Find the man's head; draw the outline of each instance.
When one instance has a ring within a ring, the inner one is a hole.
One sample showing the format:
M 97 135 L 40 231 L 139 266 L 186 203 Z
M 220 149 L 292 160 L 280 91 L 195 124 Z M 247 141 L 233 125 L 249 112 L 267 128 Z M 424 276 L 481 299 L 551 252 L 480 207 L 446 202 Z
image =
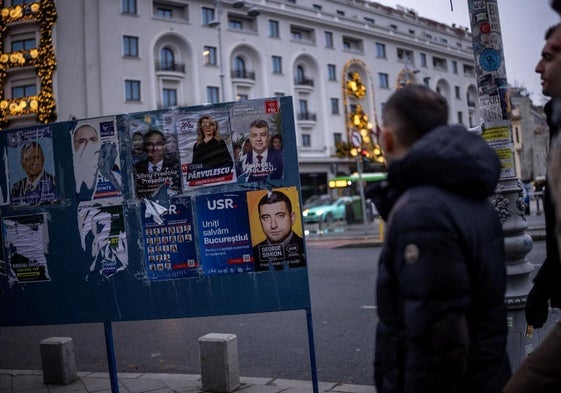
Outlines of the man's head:
M 535 70 L 536 73 L 540 74 L 542 83 L 542 91 L 543 95 L 555 98 L 561 98 L 561 23 L 551 27 L 546 31 L 545 38 L 546 42 L 541 53 L 541 58 L 537 64 Z
M 249 139 L 252 147 L 256 154 L 260 154 L 267 150 L 270 136 L 268 123 L 265 120 L 259 119 L 253 121 L 250 125 L 249 132 Z
M 74 151 L 78 151 L 81 147 L 83 151 L 89 145 L 98 145 L 99 141 L 98 131 L 93 127 L 89 125 L 82 125 L 75 130 L 73 138 Z
M 448 107 L 445 98 L 439 94 L 422 85 L 407 85 L 394 93 L 386 103 L 382 117 L 382 123 L 381 144 L 388 162 L 403 157 L 418 139 L 437 127 L 447 124 L 448 116 Z
M 273 191 L 267 194 L 259 201 L 258 205 L 259 217 L 263 231 L 269 241 L 273 243 L 280 243 L 286 239 L 290 234 L 292 230 L 292 226 L 295 220 L 295 214 L 292 210 L 292 204 L 289 198 L 284 193 L 277 191 Z
M 147 158 L 151 163 L 156 164 L 162 160 L 163 160 L 165 151 L 165 139 L 163 133 L 158 130 L 153 129 L 147 132 L 144 136 L 144 148 L 147 154 Z
M 40 176 L 43 171 L 44 165 L 44 155 L 41 146 L 36 142 L 32 141 L 24 144 L 21 151 L 21 164 L 29 179 L 33 181 Z

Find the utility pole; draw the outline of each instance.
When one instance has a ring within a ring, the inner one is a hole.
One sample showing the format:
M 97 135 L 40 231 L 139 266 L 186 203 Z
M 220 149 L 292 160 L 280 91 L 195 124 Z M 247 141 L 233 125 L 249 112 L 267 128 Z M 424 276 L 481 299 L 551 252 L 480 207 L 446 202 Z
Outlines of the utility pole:
M 527 330 L 524 309 L 531 284 L 530 274 L 535 268 L 526 258 L 533 245 L 533 239 L 525 232 L 528 226 L 525 215 L 521 184 L 515 174 L 510 101 L 506 73 L 503 45 L 497 0 L 468 0 L 473 45 L 479 94 L 480 111 L 482 120 L 481 130 L 483 139 L 495 150 L 501 162 L 501 174 L 493 202 L 502 222 L 505 239 L 507 282 L 505 301 L 508 308 L 508 324 L 509 328 L 508 349 L 512 367 L 516 368 L 537 342 L 537 337 Z

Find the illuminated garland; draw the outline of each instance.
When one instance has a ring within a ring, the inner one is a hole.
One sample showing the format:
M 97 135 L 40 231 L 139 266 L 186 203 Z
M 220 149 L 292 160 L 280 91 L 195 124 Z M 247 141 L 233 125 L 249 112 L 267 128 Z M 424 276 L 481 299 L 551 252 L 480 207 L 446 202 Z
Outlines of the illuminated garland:
M 40 24 L 40 40 L 38 48 L 8 53 L 4 52 L 3 44 L 0 40 L 0 130 L 8 126 L 8 117 L 12 116 L 36 113 L 38 122 L 47 123 L 55 121 L 57 116 L 53 90 L 53 74 L 56 68 L 56 61 L 52 39 L 52 29 L 56 21 L 57 15 L 54 0 L 45 0 L 33 3 L 4 8 L 4 1 L 0 0 L 1 13 L 0 28 L 0 36 L 5 36 L 8 24 L 18 21 L 35 20 Z M 5 99 L 4 86 L 8 68 L 23 67 L 26 66 L 34 66 L 41 83 L 39 96 L 22 97 L 18 99 Z

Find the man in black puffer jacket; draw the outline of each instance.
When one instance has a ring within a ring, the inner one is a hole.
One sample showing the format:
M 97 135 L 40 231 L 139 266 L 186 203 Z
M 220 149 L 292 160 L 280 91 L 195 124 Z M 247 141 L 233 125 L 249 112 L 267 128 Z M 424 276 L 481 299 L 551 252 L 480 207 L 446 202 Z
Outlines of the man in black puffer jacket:
M 386 240 L 380 257 L 377 288 L 378 323 L 374 366 L 375 382 L 378 393 L 500 392 L 510 375 L 510 366 L 506 351 L 507 333 L 506 308 L 504 304 L 506 277 L 503 233 L 498 214 L 488 199 L 494 193 L 500 173 L 500 164 L 496 154 L 479 136 L 469 133 L 463 126 L 447 126 L 448 110 L 445 98 L 423 86 L 409 85 L 395 92 L 385 105 L 381 141 L 389 165 L 387 183 L 367 187 L 366 194 L 375 201 L 378 210 L 387 222 Z

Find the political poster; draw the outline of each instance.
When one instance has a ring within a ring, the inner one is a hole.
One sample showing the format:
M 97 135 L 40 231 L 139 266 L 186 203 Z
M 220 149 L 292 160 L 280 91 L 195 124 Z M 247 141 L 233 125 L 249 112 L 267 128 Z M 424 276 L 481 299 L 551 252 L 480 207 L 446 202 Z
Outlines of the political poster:
M 78 200 L 94 200 L 99 199 L 121 197 L 123 185 L 122 181 L 119 142 L 115 117 L 105 117 L 76 122 L 75 126 L 71 131 L 71 141 L 76 192 Z
M 52 126 L 38 126 L 38 127 L 13 131 L 7 137 L 8 170 L 10 175 L 10 200 L 12 206 L 31 206 L 55 203 L 59 201 L 55 176 L 52 134 Z
M 192 209 L 190 199 L 186 198 L 177 198 L 166 208 L 148 200 L 142 205 L 144 252 L 148 280 L 165 280 L 200 276 L 200 265 L 197 258 Z
M 196 198 L 198 236 L 203 274 L 207 275 L 237 273 L 253 271 L 253 261 L 251 257 L 252 250 L 249 229 L 248 211 L 245 192 L 232 192 L 221 194 L 201 195 Z
M 177 117 L 177 135 L 179 144 L 183 185 L 185 190 L 197 187 L 231 183 L 236 180 L 236 174 L 234 168 L 234 162 L 228 110 L 224 109 L 197 111 L 179 111 Z

